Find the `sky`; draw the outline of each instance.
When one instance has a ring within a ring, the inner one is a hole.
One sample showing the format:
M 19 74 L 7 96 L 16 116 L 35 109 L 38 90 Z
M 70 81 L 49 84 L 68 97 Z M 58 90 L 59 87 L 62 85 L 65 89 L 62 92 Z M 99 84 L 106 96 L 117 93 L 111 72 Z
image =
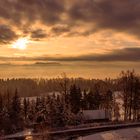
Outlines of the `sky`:
M 60 69 L 60 73 L 63 72 L 73 73 L 75 74 L 70 76 L 97 77 L 103 77 L 102 70 L 101 69 L 108 69 L 108 75 L 111 77 L 120 71 L 126 69 L 135 69 L 139 73 L 140 67 L 139 63 L 140 59 L 140 0 L 115 0 L 117 1 L 109 0 L 38 0 L 0 0 L 0 64 L 3 71 L 0 68 L 1 75 L 7 75 L 2 73 L 6 70 L 5 65 L 8 65 L 11 70 L 10 74 L 6 76 L 13 76 L 13 68 L 18 65 L 36 65 L 42 69 L 44 64 L 46 67 L 55 66 L 50 69 L 57 75 L 57 69 L 63 65 Z M 100 71 L 100 74 L 95 72 L 95 75 L 91 75 L 92 67 L 93 65 L 101 68 L 96 71 Z M 83 69 L 90 69 L 82 75 L 82 72 L 78 72 L 81 65 Z M 77 65 L 76 73 L 72 72 L 71 69 Z M 68 71 L 64 69 L 69 65 Z M 23 76 L 20 72 L 18 76 Z M 115 68 L 116 73 L 113 72 Z

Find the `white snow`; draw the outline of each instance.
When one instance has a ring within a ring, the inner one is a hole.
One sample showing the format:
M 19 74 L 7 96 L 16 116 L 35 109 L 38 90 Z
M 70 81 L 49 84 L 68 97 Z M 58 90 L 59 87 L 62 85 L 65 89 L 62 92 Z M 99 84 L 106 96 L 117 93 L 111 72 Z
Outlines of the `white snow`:
M 79 137 L 78 140 L 140 140 L 140 127 L 136 128 L 133 128 L 123 129 L 112 131 L 105 132 L 91 135 L 83 137 Z

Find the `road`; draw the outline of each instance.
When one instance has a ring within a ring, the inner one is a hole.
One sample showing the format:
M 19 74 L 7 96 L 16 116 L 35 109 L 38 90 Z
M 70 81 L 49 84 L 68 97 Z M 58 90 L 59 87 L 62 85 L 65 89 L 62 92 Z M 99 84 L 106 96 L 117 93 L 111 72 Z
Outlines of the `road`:
M 64 136 L 70 137 L 74 137 L 85 136 L 91 134 L 95 134 L 101 132 L 109 131 L 113 130 L 122 129 L 129 128 L 140 127 L 140 121 L 138 124 L 138 122 L 136 123 L 120 124 L 113 125 L 109 125 L 94 127 L 78 128 L 65 130 L 57 131 L 42 133 L 32 133 L 30 130 L 18 133 L 11 135 L 5 136 L 1 138 L 0 139 L 14 139 L 12 138 L 17 139 L 21 138 L 25 139 L 23 138 L 31 136 L 35 137 L 38 136 L 48 135 L 52 137 L 66 137 Z

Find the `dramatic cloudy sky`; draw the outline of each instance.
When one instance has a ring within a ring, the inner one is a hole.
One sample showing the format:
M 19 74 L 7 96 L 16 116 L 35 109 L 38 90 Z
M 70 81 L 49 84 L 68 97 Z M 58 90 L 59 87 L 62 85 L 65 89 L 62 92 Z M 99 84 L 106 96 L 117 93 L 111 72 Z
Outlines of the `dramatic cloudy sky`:
M 100 62 L 127 62 L 129 67 L 129 63 L 138 63 L 140 60 L 140 0 L 0 0 L 0 62 L 23 61 L 65 61 L 84 61 L 89 62 L 93 61 Z M 26 48 L 22 49 L 18 47 L 14 47 L 18 40 L 26 39 Z

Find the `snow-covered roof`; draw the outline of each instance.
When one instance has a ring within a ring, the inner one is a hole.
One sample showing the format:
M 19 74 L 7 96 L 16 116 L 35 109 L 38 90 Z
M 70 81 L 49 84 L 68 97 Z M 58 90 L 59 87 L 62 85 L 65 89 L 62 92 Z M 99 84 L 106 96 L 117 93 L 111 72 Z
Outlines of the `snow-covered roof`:
M 110 118 L 109 111 L 101 110 L 83 110 L 82 113 L 83 113 L 83 117 L 85 120 L 89 120 L 102 119 L 109 119 Z

